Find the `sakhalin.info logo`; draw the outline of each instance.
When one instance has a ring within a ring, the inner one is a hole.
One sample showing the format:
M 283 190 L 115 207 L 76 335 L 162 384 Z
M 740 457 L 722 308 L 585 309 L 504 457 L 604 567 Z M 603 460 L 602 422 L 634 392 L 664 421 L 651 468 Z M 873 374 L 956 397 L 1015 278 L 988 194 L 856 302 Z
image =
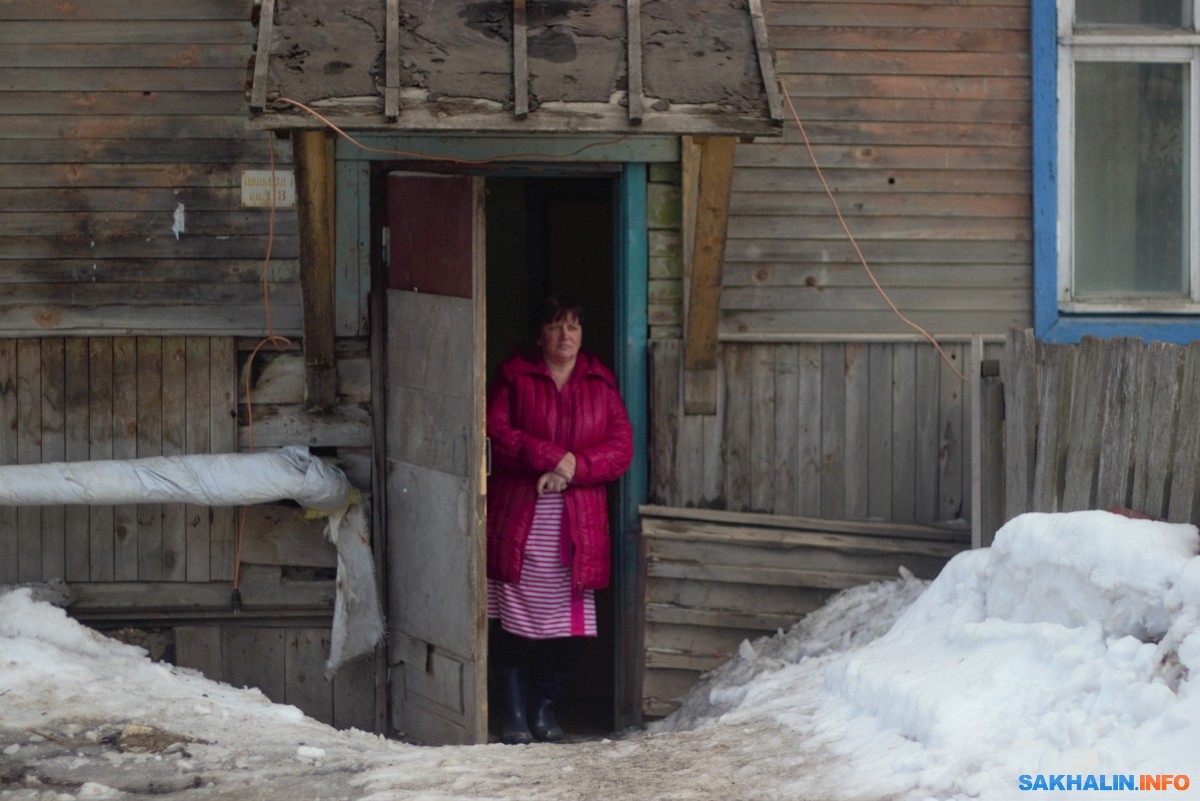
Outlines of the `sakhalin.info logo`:
M 1149 790 L 1170 790 L 1185 791 L 1191 786 L 1188 774 L 1038 774 L 1034 775 L 1024 774 L 1018 777 L 1018 789 L 1022 791 L 1094 791 Z

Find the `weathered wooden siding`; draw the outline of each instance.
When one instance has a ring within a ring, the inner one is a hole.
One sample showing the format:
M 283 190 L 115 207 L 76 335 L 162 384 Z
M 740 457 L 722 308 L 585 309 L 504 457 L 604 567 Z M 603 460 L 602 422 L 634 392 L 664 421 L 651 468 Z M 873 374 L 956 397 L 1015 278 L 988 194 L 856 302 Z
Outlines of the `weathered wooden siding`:
M 1200 516 L 1200 343 L 1182 346 L 1131 339 L 1101 340 L 1086 336 L 1079 345 L 1051 344 L 1035 340 L 1029 330 L 1010 333 L 1006 368 L 1003 372 L 1006 415 L 1003 447 L 1007 519 L 1027 511 L 1054 512 L 1115 507 L 1174 522 L 1195 522 Z
M 1011 327 L 1030 324 L 1032 303 L 1030 130 L 1029 7 L 1025 0 L 857 2 L 771 1 L 766 10 L 777 66 L 848 225 L 879 280 L 902 311 L 934 334 L 1002 334 Z M 799 132 L 789 113 L 782 142 L 765 139 L 738 146 L 721 303 L 722 337 L 913 333 L 886 306 L 869 282 L 821 186 Z
M 252 0 L 210 0 L 168 5 L 149 0 L 49 3 L 36 0 L 5 0 L 0 8 L 0 332 L 12 335 L 142 333 L 256 335 L 266 328 L 261 280 L 265 254 L 270 250 L 271 316 L 278 333 L 298 333 L 300 322 L 295 212 L 289 209 L 278 211 L 272 237 L 268 209 L 241 207 L 241 170 L 270 168 L 269 134 L 247 130 L 245 89 L 254 38 Z M 290 167 L 291 149 L 285 140 L 274 155 L 280 168 Z
M 137 458 L 188 453 L 228 452 L 236 448 L 234 341 L 229 338 L 185 337 L 47 338 L 0 341 L 0 464 L 16 464 Z M 71 583 L 147 581 L 211 581 L 231 577 L 235 517 L 229 508 L 210 509 L 180 504 L 14 507 L 0 508 L 0 583 L 62 578 Z
M 643 712 L 651 717 L 669 714 L 703 671 L 714 669 L 736 653 L 741 642 L 785 630 L 822 605 L 836 591 L 873 581 L 897 579 L 901 566 L 920 578 L 933 579 L 948 560 L 969 546 L 963 532 L 910 524 L 837 522 L 788 516 L 642 507 L 642 533 L 646 546 L 645 658 L 643 684 Z
M 337 558 L 320 521 L 305 520 L 295 505 L 263 504 L 243 509 L 170 504 L 111 506 L 0 507 L 0 584 L 65 579 L 72 595 L 71 614 L 102 629 L 149 625 L 175 639 L 175 663 L 201 670 L 214 679 L 260 687 L 273 700 L 294 704 L 315 718 L 338 725 L 378 728 L 372 660 L 356 660 L 331 683 L 323 678 L 334 599 Z M 371 482 L 370 361 L 363 341 L 339 342 L 338 409 L 318 417 L 303 411 L 303 358 L 297 346 L 254 351 L 256 341 L 230 338 L 134 336 L 0 339 L 0 464 L 135 458 L 190 453 L 226 453 L 301 443 L 335 459 L 369 503 Z M 235 613 L 231 601 L 236 566 L 243 609 Z
M 723 343 L 718 367 L 721 390 L 716 415 L 682 414 L 680 371 L 681 347 L 679 341 L 657 341 L 651 346 L 651 500 L 658 504 L 841 519 L 867 519 L 927 523 L 957 521 L 964 526 L 971 515 L 971 391 L 927 343 Z M 943 346 L 953 365 L 967 373 L 971 346 L 961 343 Z M 998 358 L 1003 345 L 994 342 L 983 347 L 989 358 Z
M 371 660 L 364 658 L 356 659 L 344 665 L 330 681 L 325 678 L 323 668 L 330 646 L 330 628 L 275 622 L 256 626 L 179 626 L 174 629 L 175 664 L 199 670 L 211 679 L 239 686 L 257 687 L 273 702 L 293 705 L 315 719 L 339 727 L 370 731 L 376 728 Z

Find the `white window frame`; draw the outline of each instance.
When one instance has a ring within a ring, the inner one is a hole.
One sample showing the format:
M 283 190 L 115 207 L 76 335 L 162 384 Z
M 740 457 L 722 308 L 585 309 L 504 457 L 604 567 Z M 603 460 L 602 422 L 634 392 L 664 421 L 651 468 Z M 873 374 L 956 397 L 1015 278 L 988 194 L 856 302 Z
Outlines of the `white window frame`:
M 1058 0 L 1057 30 L 1058 140 L 1057 144 L 1059 172 L 1057 181 L 1059 217 L 1058 242 L 1058 306 L 1061 313 L 1135 313 L 1200 314 L 1200 240 L 1196 217 L 1200 210 L 1200 27 L 1200 0 L 1192 0 L 1192 30 L 1159 31 L 1076 33 L 1074 29 L 1075 0 Z M 1074 240 L 1075 64 L 1081 61 L 1126 61 L 1188 64 L 1188 106 L 1187 131 L 1189 176 L 1186 201 L 1188 212 L 1189 297 L 1141 297 L 1093 299 L 1077 299 L 1074 290 L 1075 244 Z

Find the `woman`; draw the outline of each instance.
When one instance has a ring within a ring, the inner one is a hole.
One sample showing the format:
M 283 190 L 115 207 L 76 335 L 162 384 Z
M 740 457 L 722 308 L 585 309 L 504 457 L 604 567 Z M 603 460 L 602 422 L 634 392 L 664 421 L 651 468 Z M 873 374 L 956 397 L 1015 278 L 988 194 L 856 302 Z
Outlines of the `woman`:
M 610 570 L 610 542 L 605 485 L 617 479 L 630 465 L 633 447 L 630 423 L 612 373 L 593 355 L 581 349 L 583 317 L 581 306 L 566 296 L 550 296 L 540 305 L 536 346 L 518 352 L 501 366 L 488 394 L 487 431 L 492 450 L 492 471 L 488 481 L 487 523 L 488 614 L 491 621 L 491 656 L 502 703 L 502 742 L 558 741 L 564 734 L 554 718 L 553 705 L 561 693 L 582 638 L 596 635 L 594 591 L 608 586 Z

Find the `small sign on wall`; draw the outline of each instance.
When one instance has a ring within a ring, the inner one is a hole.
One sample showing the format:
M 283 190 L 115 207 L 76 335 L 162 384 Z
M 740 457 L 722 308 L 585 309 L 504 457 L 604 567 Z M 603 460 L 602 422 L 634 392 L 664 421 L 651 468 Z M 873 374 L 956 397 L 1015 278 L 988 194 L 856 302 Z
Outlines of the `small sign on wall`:
M 272 204 L 272 182 L 274 186 L 274 206 L 278 208 L 295 208 L 296 200 L 295 178 L 292 170 L 254 170 L 243 170 L 241 174 L 241 204 L 243 208 L 270 208 Z

